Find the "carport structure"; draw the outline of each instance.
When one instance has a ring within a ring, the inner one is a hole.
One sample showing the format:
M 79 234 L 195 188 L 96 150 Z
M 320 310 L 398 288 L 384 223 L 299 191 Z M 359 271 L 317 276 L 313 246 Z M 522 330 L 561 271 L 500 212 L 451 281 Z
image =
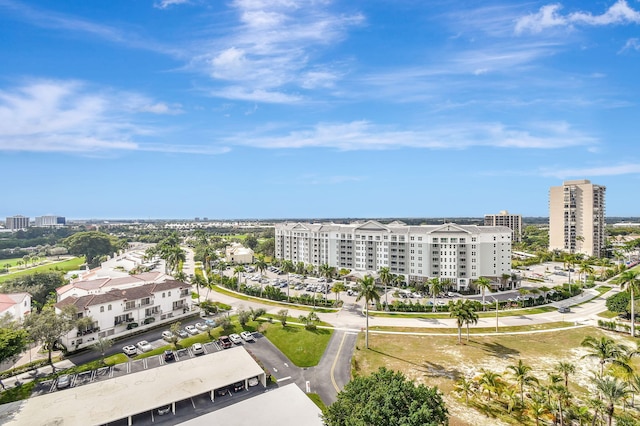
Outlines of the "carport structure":
M 131 425 L 133 416 L 154 410 L 159 407 L 171 405 L 174 410 L 175 403 L 202 394 L 208 394 L 213 402 L 215 389 L 226 387 L 238 382 L 244 382 L 246 390 L 248 379 L 255 377 L 266 387 L 266 375 L 263 370 L 243 347 L 235 347 L 208 355 L 193 358 L 107 380 L 55 392 L 25 400 L 12 419 L 6 419 L 6 425 L 45 425 L 58 424 L 68 426 L 100 425 L 124 419 Z

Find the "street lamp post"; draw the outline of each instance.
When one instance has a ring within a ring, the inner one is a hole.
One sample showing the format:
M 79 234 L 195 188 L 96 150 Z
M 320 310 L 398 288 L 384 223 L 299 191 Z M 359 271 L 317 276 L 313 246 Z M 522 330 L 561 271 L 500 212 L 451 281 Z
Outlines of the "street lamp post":
M 499 331 L 499 310 L 498 312 L 499 307 L 499 303 L 498 299 L 497 299 L 492 296 L 490 296 L 496 303 L 496 333 L 500 332 Z

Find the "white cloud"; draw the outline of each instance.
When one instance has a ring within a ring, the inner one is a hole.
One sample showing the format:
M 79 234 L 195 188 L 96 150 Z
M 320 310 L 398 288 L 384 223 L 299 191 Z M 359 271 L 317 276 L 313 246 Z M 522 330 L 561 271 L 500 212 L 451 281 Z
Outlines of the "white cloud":
M 629 6 L 625 0 L 618 0 L 603 13 L 599 15 L 594 15 L 589 12 L 579 11 L 564 15 L 559 13 L 562 7 L 560 4 L 550 4 L 541 7 L 537 13 L 527 15 L 518 19 L 515 25 L 515 33 L 521 33 L 526 32 L 539 33 L 546 29 L 560 26 L 567 27 L 576 24 L 595 26 L 630 24 L 636 24 L 640 23 L 640 13 Z
M 636 38 L 631 38 L 629 39 L 628 39 L 623 47 L 619 52 L 620 53 L 624 52 L 628 50 L 635 50 L 640 51 L 640 39 Z
M 157 8 L 162 9 L 166 9 L 172 6 L 177 5 L 188 3 L 189 3 L 189 0 L 161 0 L 161 1 L 154 3 L 154 7 Z
M 640 164 L 620 164 L 618 165 L 568 169 L 546 169 L 542 171 L 543 176 L 552 177 L 563 179 L 574 177 L 595 176 L 614 176 L 632 174 L 640 174 Z
M 30 82 L 10 90 L 0 90 L 0 151 L 66 152 L 85 153 L 113 151 L 154 151 L 191 153 L 197 151 L 201 153 L 215 153 L 225 150 L 217 147 L 200 147 L 140 142 L 155 138 L 159 132 L 158 128 L 144 123 L 136 115 L 140 113 L 171 114 L 179 111 L 161 102 L 154 101 L 144 96 L 133 93 L 94 89 L 81 82 L 71 81 L 39 80 Z
M 469 123 L 459 122 L 450 125 L 446 124 L 426 130 L 397 130 L 375 125 L 367 121 L 355 121 L 346 123 L 320 123 L 311 128 L 293 131 L 286 135 L 277 136 L 242 134 L 226 141 L 230 144 L 245 145 L 268 149 L 323 148 L 332 148 L 342 150 L 382 150 L 403 148 L 446 149 L 464 149 L 478 146 L 523 149 L 554 149 L 583 146 L 588 147 L 598 144 L 596 139 L 580 132 L 563 122 L 534 123 L 525 128 L 510 127 L 500 123 Z
M 365 20 L 360 14 L 332 14 L 328 9 L 329 1 L 275 0 L 271 1 L 251 0 L 237 0 L 231 3 L 238 16 L 238 22 L 226 31 L 231 35 L 208 44 L 208 50 L 194 59 L 191 65 L 202 69 L 224 87 L 211 92 L 218 96 L 260 102 L 299 102 L 304 95 L 284 95 L 285 92 L 331 87 L 343 73 L 335 70 L 335 66 L 314 62 L 319 52 L 344 38 L 348 29 L 361 24 Z

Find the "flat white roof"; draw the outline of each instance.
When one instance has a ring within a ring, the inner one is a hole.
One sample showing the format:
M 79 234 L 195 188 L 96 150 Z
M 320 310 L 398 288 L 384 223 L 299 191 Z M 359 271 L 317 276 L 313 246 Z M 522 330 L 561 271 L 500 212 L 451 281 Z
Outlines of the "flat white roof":
M 145 412 L 178 401 L 244 380 L 259 375 L 264 386 L 264 371 L 244 348 L 240 346 L 150 369 L 39 396 L 25 400 L 13 419 L 4 419 L 6 425 L 40 425 L 81 426 L 103 424 Z
M 181 426 L 208 426 L 212 425 L 239 426 L 267 424 L 282 426 L 324 426 L 321 417 L 322 413 L 318 406 L 294 383 L 275 389 L 269 390 L 262 394 L 231 405 L 222 409 L 203 415 L 179 424 Z

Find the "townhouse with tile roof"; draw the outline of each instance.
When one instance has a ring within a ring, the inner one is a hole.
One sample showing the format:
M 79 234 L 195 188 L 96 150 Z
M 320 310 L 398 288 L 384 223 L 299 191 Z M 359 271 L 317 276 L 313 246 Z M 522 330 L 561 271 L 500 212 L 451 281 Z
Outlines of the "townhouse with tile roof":
M 14 320 L 23 321 L 26 315 L 28 315 L 31 311 L 31 294 L 24 292 L 19 293 L 0 294 L 0 316 L 10 315 Z

